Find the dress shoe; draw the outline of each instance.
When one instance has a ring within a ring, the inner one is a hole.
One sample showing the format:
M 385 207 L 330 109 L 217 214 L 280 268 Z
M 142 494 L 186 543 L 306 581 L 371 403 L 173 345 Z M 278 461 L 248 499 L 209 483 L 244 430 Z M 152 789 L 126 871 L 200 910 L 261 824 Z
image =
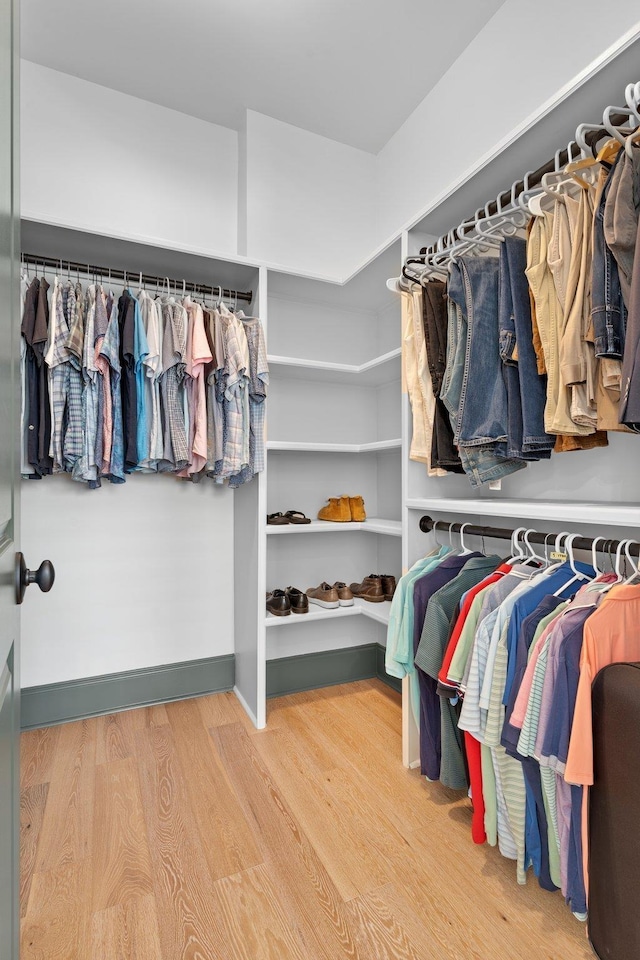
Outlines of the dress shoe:
M 318 519 L 333 522 L 348 522 L 352 520 L 349 497 L 345 496 L 329 498 L 327 506 L 320 509 L 318 513 Z
M 305 614 L 309 612 L 309 603 L 307 595 L 303 592 L 296 588 L 290 586 L 285 589 L 285 594 L 289 600 L 291 608 L 291 612 L 294 614 Z
M 355 597 L 371 602 L 384 602 L 385 598 L 381 578 L 374 576 L 368 576 L 360 583 L 350 583 L 350 589 Z
M 322 582 L 317 588 L 308 588 L 306 592 L 309 602 L 329 609 L 338 608 L 340 604 L 338 590 L 326 582 Z
M 351 517 L 351 520 L 355 522 L 362 522 L 366 520 L 366 514 L 364 506 L 364 499 L 360 496 L 353 497 L 349 497 L 349 501 Z
M 385 601 L 391 601 L 395 592 L 396 586 L 396 578 L 392 575 L 388 575 L 370 574 L 369 578 L 378 578 L 381 580 Z
M 274 616 L 287 616 L 291 614 L 291 603 L 284 591 L 279 588 L 267 594 L 266 603 L 266 610 Z
M 332 587 L 337 590 L 340 606 L 353 606 L 354 603 L 353 594 L 350 588 L 343 582 L 335 582 Z

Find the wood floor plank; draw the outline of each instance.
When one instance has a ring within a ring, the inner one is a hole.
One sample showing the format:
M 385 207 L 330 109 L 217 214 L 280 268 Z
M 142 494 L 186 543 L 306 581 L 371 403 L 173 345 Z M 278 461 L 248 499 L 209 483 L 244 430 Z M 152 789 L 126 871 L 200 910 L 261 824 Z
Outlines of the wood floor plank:
M 138 727 L 137 718 L 139 711 L 133 710 L 100 716 L 96 718 L 96 764 L 102 764 L 135 756 L 135 732 Z
M 32 878 L 40 834 L 45 812 L 49 786 L 47 783 L 33 785 L 22 790 L 20 794 L 20 917 L 24 917 L 26 913 Z
M 51 871 L 34 874 L 28 911 L 21 923 L 21 960 L 83 960 L 90 955 L 87 948 L 89 912 L 85 892 L 90 879 L 90 861 L 70 863 Z
M 137 712 L 141 719 L 141 726 L 151 727 L 158 726 L 163 726 L 169 722 L 165 704 L 156 704 L 141 708 Z
M 147 895 L 153 892 L 152 870 L 138 777 L 137 765 L 133 757 L 95 766 L 95 833 L 93 844 L 92 912 L 97 912 Z
M 433 953 L 427 942 L 427 936 L 423 935 L 420 939 L 421 949 L 410 940 L 394 905 L 389 900 L 394 887 L 390 884 L 386 887 L 354 899 L 347 905 L 352 917 L 352 924 L 362 955 L 372 960 L 429 960 L 441 957 L 441 953 Z M 455 950 L 458 957 L 462 957 L 456 946 Z
M 190 771 L 185 783 L 194 817 L 197 823 L 211 877 L 215 880 L 238 873 L 262 862 L 263 858 L 259 851 L 252 828 L 246 819 L 231 784 L 219 759 L 211 738 L 202 723 L 202 714 L 194 699 L 171 703 L 167 709 L 176 750 L 183 770 Z
M 212 883 L 197 827 L 190 809 L 184 774 L 179 762 L 169 725 L 147 729 L 137 734 L 137 751 L 141 766 L 141 785 L 150 849 L 154 870 L 154 888 L 159 920 L 160 943 L 165 960 L 227 960 L 229 953 L 217 933 L 218 923 L 211 887 Z
M 26 789 L 37 784 L 48 783 L 51 778 L 51 767 L 57 760 L 57 745 L 61 730 L 61 726 L 57 726 L 27 731 L 20 736 L 20 776 L 21 788 Z
M 309 766 L 305 752 L 307 741 L 298 741 L 289 729 L 283 727 L 263 732 L 255 741 L 256 748 L 275 779 L 298 821 L 331 877 L 343 900 L 347 900 L 386 884 L 390 879 L 388 865 L 371 845 L 367 833 L 366 825 L 361 822 L 359 810 L 336 801 L 332 784 L 339 772 L 334 770 L 319 775 Z
M 147 896 L 92 914 L 90 931 L 90 960 L 163 960 L 158 933 L 158 920 L 154 896 Z
M 308 960 L 308 955 L 293 923 L 282 907 L 280 892 L 272 881 L 267 867 L 262 864 L 216 882 L 213 887 L 219 903 L 220 916 L 226 939 L 231 947 L 234 960 Z
M 307 956 L 314 959 L 335 960 L 345 957 L 366 959 L 359 954 L 349 926 L 343 901 L 316 852 L 288 806 L 275 780 L 262 762 L 252 741 L 240 725 L 227 725 L 211 729 L 211 734 L 246 815 L 255 821 L 264 858 L 278 888 L 291 923 L 296 926 Z
M 437 817 L 437 811 L 429 805 L 416 810 L 415 791 L 408 780 L 398 752 L 388 755 L 382 749 L 372 749 L 363 734 L 359 721 L 359 713 L 355 708 L 346 716 L 336 709 L 334 697 L 313 700 L 298 712 L 300 719 L 307 728 L 309 739 L 316 739 L 329 750 L 340 756 L 343 763 L 353 769 L 368 782 L 378 795 L 380 804 L 391 821 L 405 835 L 420 828 L 426 819 Z M 388 791 L 389 783 L 393 783 L 393 792 Z
M 206 729 L 231 723 L 240 723 L 248 734 L 253 734 L 256 730 L 233 691 L 221 693 L 199 698 L 195 701 L 202 715 L 203 724 Z
M 94 770 L 95 765 L 96 729 L 95 719 L 61 725 L 57 746 L 58 755 L 52 769 L 45 816 L 42 826 L 34 868 L 37 873 L 51 871 L 66 864 L 82 860 L 90 856 L 93 831 Z

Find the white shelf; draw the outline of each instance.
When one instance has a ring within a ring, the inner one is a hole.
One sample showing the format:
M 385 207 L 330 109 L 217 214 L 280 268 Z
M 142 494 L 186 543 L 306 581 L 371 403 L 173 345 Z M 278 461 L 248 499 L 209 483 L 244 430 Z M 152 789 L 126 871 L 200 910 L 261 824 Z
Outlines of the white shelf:
M 543 500 L 496 499 L 427 498 L 423 499 L 408 499 L 405 504 L 408 508 L 427 512 L 464 514 L 511 518 L 530 518 L 534 520 L 550 520 L 571 523 L 586 523 L 632 527 L 640 526 L 640 503 L 629 503 L 607 504 L 580 501 L 576 502 L 547 501 Z
M 338 533 L 353 533 L 358 531 L 399 537 L 402 535 L 401 521 L 396 521 L 377 518 L 369 518 L 363 522 L 334 522 L 318 520 L 314 520 L 309 524 L 297 524 L 273 525 L 265 524 L 267 535 Z
M 286 356 L 268 355 L 268 362 L 271 371 L 300 379 L 334 383 L 354 384 L 360 386 L 377 386 L 394 381 L 400 381 L 401 347 L 361 364 L 351 364 L 305 359 Z
M 268 441 L 266 445 L 267 450 L 271 452 L 311 452 L 334 453 L 346 453 L 350 454 L 369 453 L 401 448 L 402 440 L 397 439 L 378 441 L 362 444 L 332 443 L 318 443 L 307 441 Z
M 292 614 L 282 617 L 278 617 L 266 612 L 265 623 L 267 629 L 280 626 L 287 627 L 297 624 L 301 624 L 361 615 L 383 624 L 388 624 L 391 603 L 387 601 L 380 603 L 372 603 L 356 598 L 352 607 L 340 607 L 336 609 L 327 609 L 310 603 L 308 614 Z

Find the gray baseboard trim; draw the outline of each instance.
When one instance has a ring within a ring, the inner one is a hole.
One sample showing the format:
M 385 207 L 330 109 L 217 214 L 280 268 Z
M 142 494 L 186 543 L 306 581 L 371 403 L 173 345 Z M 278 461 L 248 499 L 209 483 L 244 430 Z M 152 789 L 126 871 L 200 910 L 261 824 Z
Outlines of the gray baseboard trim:
M 95 677 L 24 688 L 21 692 L 21 729 L 26 730 L 114 712 L 135 707 L 194 697 L 233 689 L 235 678 L 235 656 L 230 655 L 157 666 Z
M 304 691 L 376 677 L 397 691 L 401 691 L 401 681 L 387 675 L 384 668 L 385 648 L 376 642 L 359 646 L 305 654 L 267 661 L 267 697 L 277 697 Z
M 276 697 L 308 690 L 376 677 L 376 642 L 359 646 L 304 654 L 267 661 L 266 681 L 267 697 Z
M 386 684 L 397 692 L 401 693 L 402 689 L 402 681 L 398 678 L 388 675 L 385 669 L 385 661 L 386 647 L 377 643 L 376 660 L 376 674 L 377 678 Z

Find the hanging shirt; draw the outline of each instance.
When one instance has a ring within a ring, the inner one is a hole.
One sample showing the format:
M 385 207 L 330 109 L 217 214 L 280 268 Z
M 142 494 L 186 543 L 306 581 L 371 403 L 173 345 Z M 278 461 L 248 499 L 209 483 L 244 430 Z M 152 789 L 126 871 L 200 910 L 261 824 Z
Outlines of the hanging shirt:
M 142 318 L 139 301 L 134 298 L 134 358 L 136 401 L 136 436 L 137 466 L 149 460 L 149 418 L 147 408 L 147 395 L 146 391 L 147 371 L 145 363 L 149 350 L 145 329 Z
M 118 314 L 120 338 L 121 394 L 122 401 L 125 472 L 129 473 L 136 468 L 138 461 L 137 438 L 137 399 L 136 376 L 136 336 L 135 303 L 130 291 L 124 290 L 118 301 Z
M 100 356 L 109 364 L 109 374 L 112 428 L 110 442 L 110 460 L 104 472 L 112 483 L 125 483 L 124 466 L 124 443 L 122 409 L 119 331 L 118 306 L 114 298 L 110 297 L 107 303 L 109 314 L 108 326 L 101 345 Z
M 162 328 L 159 303 L 143 290 L 138 295 L 141 317 L 147 340 L 148 352 L 143 362 L 145 375 L 144 382 L 145 407 L 148 420 L 148 445 L 139 464 L 143 472 L 155 472 L 163 455 L 162 432 L 160 400 L 160 379 L 162 372 Z

